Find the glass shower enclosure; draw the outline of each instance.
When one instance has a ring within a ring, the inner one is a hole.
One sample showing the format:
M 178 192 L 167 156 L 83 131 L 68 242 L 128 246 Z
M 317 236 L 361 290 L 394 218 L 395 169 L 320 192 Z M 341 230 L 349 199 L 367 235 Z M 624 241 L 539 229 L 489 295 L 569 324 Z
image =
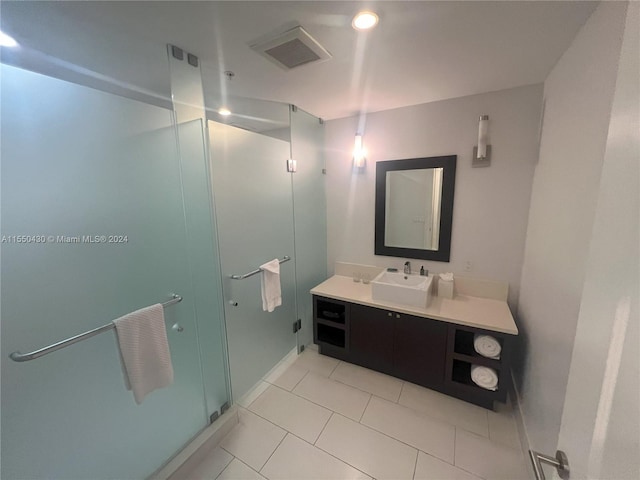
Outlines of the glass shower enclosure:
M 15 58 L 3 51 L 1 70 L 1 316 L 2 478 L 147 478 L 205 428 L 214 416 L 257 385 L 282 359 L 312 342 L 310 289 L 326 276 L 326 230 L 322 144 L 323 121 L 290 105 L 248 99 L 226 120 L 217 117 L 217 97 L 204 89 L 199 69 L 179 62 L 161 45 L 139 42 L 132 51 L 110 52 L 123 42 L 118 33 L 101 32 L 115 44 L 104 43 L 93 52 L 92 63 L 103 54 L 106 64 L 116 60 L 166 74 L 155 78 L 163 91 L 158 94 L 63 59 L 68 52 L 60 47 L 60 58 L 25 47 Z M 111 330 L 31 361 L 17 362 L 8 359 L 11 352 L 27 353 L 106 324 L 136 309 L 170 300 L 178 294 L 183 300 L 164 309 L 174 373 L 174 383 L 149 395 L 139 406 L 124 384 L 115 336 Z M 262 311 L 259 274 L 236 280 L 274 258 L 281 259 L 282 304 L 272 312 Z M 42 18 L 51 18 L 55 4 L 11 5 L 2 21 L 21 19 L 14 14 L 23 8 L 26 14 L 16 26 L 39 28 L 29 20 L 33 9 L 43 9 Z M 296 173 L 286 171 L 289 158 L 297 161 Z M 139 63 L 138 51 L 151 54 Z M 275 121 L 266 110 L 278 112 Z
M 2 477 L 16 478 L 145 478 L 207 425 L 209 409 L 218 409 L 229 397 L 226 387 L 222 324 L 218 312 L 197 312 L 194 278 L 214 289 L 216 274 L 202 276 L 190 259 L 192 242 L 186 223 L 186 211 L 212 226 L 208 213 L 195 211 L 184 191 L 203 187 L 182 182 L 186 169 L 200 169 L 206 178 L 206 157 L 179 158 L 174 116 L 170 110 L 2 64 L 2 373 Z M 16 363 L 6 357 L 13 351 L 27 352 L 92 329 L 136 309 L 171 299 L 175 293 L 184 299 L 164 311 L 174 371 L 174 384 L 149 395 L 139 406 L 125 388 L 114 333 L 109 331 L 30 362 Z M 202 364 L 201 349 L 216 356 L 216 363 Z M 207 249 L 215 250 L 213 234 L 209 234 Z M 212 333 L 206 338 L 199 336 L 200 328 Z M 217 384 L 206 392 L 204 386 Z

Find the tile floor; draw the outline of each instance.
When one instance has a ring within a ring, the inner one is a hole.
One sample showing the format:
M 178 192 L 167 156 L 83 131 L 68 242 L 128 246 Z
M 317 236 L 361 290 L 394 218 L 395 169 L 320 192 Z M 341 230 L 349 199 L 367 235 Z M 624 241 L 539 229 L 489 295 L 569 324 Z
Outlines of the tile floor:
M 251 479 L 328 480 L 374 479 L 487 480 L 528 480 L 525 459 L 521 450 L 515 422 L 509 406 L 504 406 L 496 413 L 386 375 L 320 355 L 314 349 L 308 349 L 287 369 L 278 371 L 264 382 L 253 396 L 239 405 L 239 423 L 204 461 L 185 474 L 185 478 L 229 480 Z

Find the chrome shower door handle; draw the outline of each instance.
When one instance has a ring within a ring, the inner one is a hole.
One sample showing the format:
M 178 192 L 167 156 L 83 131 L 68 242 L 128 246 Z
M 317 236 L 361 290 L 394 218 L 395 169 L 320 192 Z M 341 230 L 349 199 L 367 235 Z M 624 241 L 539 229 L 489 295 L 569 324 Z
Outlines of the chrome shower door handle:
M 567 455 L 562 451 L 557 449 L 555 457 L 551 457 L 532 450 L 528 450 L 535 474 L 537 480 L 546 480 L 544 472 L 542 468 L 542 463 L 546 463 L 555 467 L 561 479 L 568 480 L 570 476 L 570 470 Z

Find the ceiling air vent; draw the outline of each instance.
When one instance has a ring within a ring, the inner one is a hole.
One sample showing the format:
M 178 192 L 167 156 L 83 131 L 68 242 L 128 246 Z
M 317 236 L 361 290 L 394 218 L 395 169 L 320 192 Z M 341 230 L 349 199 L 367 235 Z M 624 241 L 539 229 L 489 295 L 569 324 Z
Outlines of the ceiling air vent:
M 327 60 L 331 58 L 331 54 L 325 49 L 300 26 L 298 26 L 274 37 L 272 36 L 267 39 L 251 45 L 251 48 L 282 68 L 288 70 L 313 62 Z

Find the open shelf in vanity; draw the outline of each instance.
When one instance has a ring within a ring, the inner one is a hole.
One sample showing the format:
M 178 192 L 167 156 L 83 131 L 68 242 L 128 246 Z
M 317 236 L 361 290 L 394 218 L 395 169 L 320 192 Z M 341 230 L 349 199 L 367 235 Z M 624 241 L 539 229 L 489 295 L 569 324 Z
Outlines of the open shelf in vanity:
M 458 397 L 481 405 L 490 408 L 494 401 L 505 401 L 510 383 L 510 363 L 512 335 L 470 327 L 455 325 L 449 325 L 445 382 L 448 388 L 454 391 Z M 498 341 L 501 347 L 500 359 L 487 358 L 474 350 L 474 338 L 476 334 L 490 335 Z M 498 385 L 495 391 L 485 389 L 475 384 L 471 377 L 471 369 L 473 365 L 483 366 L 493 369 L 498 377 Z
M 430 308 L 419 309 L 375 302 L 370 298 L 370 285 L 354 284 L 350 278 L 335 276 L 312 290 L 314 309 L 314 339 L 320 353 L 400 378 L 490 409 L 494 408 L 494 401 L 505 402 L 510 382 L 510 367 L 512 343 L 518 332 L 506 302 L 482 298 L 460 297 L 452 313 L 448 313 L 446 305 L 436 298 Z M 471 368 L 474 364 L 494 369 L 498 376 L 498 388 L 493 391 L 477 386 L 471 378 Z M 474 350 L 474 338 L 476 334 L 492 335 L 499 343 L 502 351 L 499 359 L 486 358 Z M 475 317 L 482 326 L 488 324 L 504 330 L 481 328 L 458 323 Z M 497 319 L 504 319 L 492 324 L 491 320 L 483 322 L 482 318 Z M 460 320 L 461 305 L 467 316 Z M 442 312 L 454 318 L 447 318 Z

